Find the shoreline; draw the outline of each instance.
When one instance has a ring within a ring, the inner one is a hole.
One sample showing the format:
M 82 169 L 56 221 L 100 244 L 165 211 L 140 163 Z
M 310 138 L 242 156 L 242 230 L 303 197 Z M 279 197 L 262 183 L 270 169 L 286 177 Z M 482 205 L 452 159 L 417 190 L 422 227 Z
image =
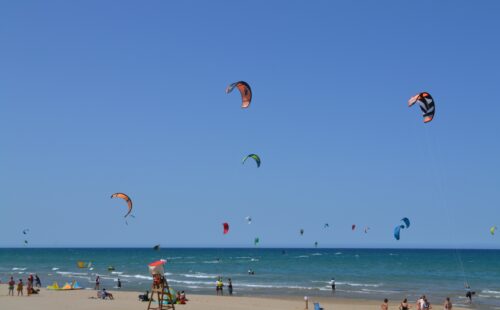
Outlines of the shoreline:
M 6 284 L 0 284 L 0 308 L 26 310 L 35 308 L 39 310 L 52 310 L 56 305 L 58 309 L 70 309 L 74 310 L 95 309 L 118 309 L 131 310 L 147 308 L 147 303 L 138 301 L 138 295 L 145 292 L 108 290 L 114 296 L 115 300 L 104 300 L 96 299 L 97 292 L 92 289 L 88 289 L 69 291 L 51 291 L 41 287 L 39 295 L 23 296 L 17 296 L 17 291 L 14 292 L 15 296 L 7 296 L 8 289 Z M 187 293 L 188 301 L 186 305 L 176 305 L 177 309 L 194 310 L 210 309 L 227 310 L 237 309 L 242 310 L 266 309 L 273 310 L 305 310 L 304 296 L 286 296 L 280 295 L 258 296 L 219 296 Z M 380 309 L 383 300 L 358 299 L 316 296 L 310 296 L 308 309 L 314 309 L 314 303 L 319 301 L 321 308 L 342 310 L 353 309 Z M 400 301 L 390 300 L 389 305 L 390 309 L 398 309 Z M 442 303 L 433 303 L 434 310 L 442 307 Z M 462 310 L 471 308 L 454 307 L 454 309 Z

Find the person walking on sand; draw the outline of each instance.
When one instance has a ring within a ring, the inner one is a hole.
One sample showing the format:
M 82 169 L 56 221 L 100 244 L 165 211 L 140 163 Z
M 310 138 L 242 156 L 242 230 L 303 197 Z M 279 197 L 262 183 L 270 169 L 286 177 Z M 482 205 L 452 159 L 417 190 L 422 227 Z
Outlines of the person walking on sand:
M 100 284 L 100 278 L 98 275 L 95 280 L 95 290 L 99 290 Z
M 230 296 L 232 296 L 233 292 L 233 289 L 232 282 L 231 278 L 228 278 L 228 291 Z
M 410 308 L 410 304 L 409 306 L 408 302 L 406 297 L 401 303 L 399 307 L 399 310 L 409 310 Z
M 16 295 L 20 296 L 19 295 L 23 296 L 23 289 L 24 285 L 21 278 L 20 280 L 19 278 L 19 281 L 17 285 L 17 292 L 18 294 Z
M 452 304 L 449 297 L 446 297 L 446 299 L 444 305 L 444 309 L 447 310 L 451 310 L 452 308 Z
M 35 286 L 39 288 L 42 286 L 41 283 L 41 281 L 38 275 L 36 273 L 35 275 Z
M 12 276 L 11 275 L 10 280 L 8 283 L 8 295 L 10 296 L 14 296 L 14 290 L 15 282 Z
M 388 300 L 389 299 L 385 298 L 383 304 L 379 307 L 381 307 L 381 310 L 388 310 Z

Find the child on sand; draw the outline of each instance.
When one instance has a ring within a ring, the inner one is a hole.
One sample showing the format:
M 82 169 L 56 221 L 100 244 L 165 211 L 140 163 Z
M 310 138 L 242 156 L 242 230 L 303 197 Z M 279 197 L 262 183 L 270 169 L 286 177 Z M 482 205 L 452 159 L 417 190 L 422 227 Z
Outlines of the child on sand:
M 452 304 L 449 297 L 447 297 L 444 304 L 444 309 L 447 310 L 451 310 L 452 308 Z

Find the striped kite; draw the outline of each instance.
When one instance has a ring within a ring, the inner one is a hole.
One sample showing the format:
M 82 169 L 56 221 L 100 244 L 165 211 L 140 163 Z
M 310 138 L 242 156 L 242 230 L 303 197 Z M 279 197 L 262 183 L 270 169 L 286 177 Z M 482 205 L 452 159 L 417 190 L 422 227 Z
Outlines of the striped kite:
M 227 234 L 229 231 L 229 224 L 226 222 L 222 224 L 223 226 L 223 234 Z
M 417 102 L 418 102 L 422 111 L 424 120 L 424 123 L 427 123 L 433 120 L 435 112 L 435 105 L 434 100 L 430 94 L 426 92 L 422 92 L 410 98 L 408 102 L 408 106 L 410 107 L 416 103 Z

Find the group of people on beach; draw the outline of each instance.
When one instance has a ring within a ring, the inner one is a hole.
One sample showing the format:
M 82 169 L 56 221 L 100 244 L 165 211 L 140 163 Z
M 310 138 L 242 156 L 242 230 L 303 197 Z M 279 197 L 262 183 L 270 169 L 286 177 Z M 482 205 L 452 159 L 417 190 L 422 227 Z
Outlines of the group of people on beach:
M 422 295 L 416 302 L 416 310 L 428 310 L 432 309 L 432 305 L 431 304 L 428 300 L 425 295 Z M 399 308 L 399 310 L 408 310 L 412 307 L 411 306 L 408 302 L 408 301 L 407 297 L 400 303 Z M 449 297 L 446 297 L 443 307 L 446 310 L 451 310 L 453 306 Z M 388 310 L 389 308 L 389 300 L 386 298 L 381 306 L 381 310 Z
M 33 276 L 31 273 L 27 279 L 26 292 L 28 297 L 32 294 L 38 294 L 40 290 L 36 288 L 41 288 L 41 281 L 38 275 Z M 14 288 L 16 287 L 16 283 L 13 277 L 11 275 L 10 279 L 7 284 L 8 284 L 8 295 L 10 296 L 14 296 Z M 23 290 L 25 285 L 22 279 L 18 279 L 16 291 L 17 289 L 17 296 L 24 296 Z
M 219 296 L 223 296 L 223 290 L 224 284 L 222 280 L 222 277 L 218 277 L 217 281 L 216 282 L 216 295 Z M 231 297 L 233 294 L 233 287 L 231 278 L 228 278 L 228 292 Z

